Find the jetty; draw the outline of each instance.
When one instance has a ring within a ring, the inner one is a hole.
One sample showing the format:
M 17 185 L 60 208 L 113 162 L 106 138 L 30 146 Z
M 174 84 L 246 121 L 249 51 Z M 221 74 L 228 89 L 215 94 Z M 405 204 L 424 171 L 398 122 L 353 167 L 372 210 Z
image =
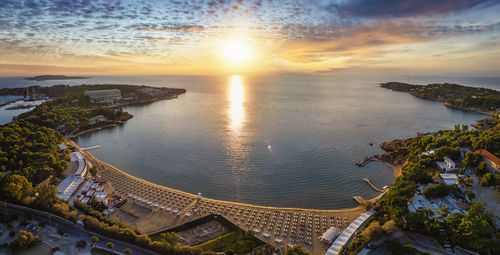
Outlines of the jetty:
M 362 167 L 369 163 L 369 162 L 373 161 L 377 161 L 378 159 L 374 156 L 369 156 L 365 157 L 362 161 L 356 163 L 356 164 L 358 167 Z
M 364 178 L 363 181 L 367 183 L 371 188 L 378 192 L 382 193 L 385 191 L 382 189 L 380 189 L 376 187 L 376 186 L 372 184 L 369 178 Z
M 101 145 L 95 145 L 97 146 L 93 146 L 85 148 L 81 148 L 79 149 L 83 151 L 84 149 L 86 151 L 94 149 L 101 148 Z
M 356 196 L 358 195 L 351 197 L 361 205 L 363 204 L 365 200 L 360 196 Z

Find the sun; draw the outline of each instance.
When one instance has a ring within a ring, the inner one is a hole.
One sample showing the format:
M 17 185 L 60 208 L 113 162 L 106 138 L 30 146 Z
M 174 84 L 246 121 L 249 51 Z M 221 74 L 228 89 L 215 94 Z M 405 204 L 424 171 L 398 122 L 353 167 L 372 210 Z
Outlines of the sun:
M 223 44 L 220 51 L 223 56 L 232 64 L 241 64 L 247 62 L 251 57 L 252 50 L 249 44 L 243 40 L 231 40 L 233 41 L 228 41 Z

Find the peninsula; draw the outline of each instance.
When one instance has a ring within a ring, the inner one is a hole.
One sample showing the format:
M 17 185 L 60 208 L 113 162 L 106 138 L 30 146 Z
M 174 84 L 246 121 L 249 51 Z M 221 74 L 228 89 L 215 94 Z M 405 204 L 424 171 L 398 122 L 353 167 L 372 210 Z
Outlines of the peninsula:
M 500 92 L 496 90 L 476 87 L 470 87 L 449 83 L 437 84 L 419 85 L 397 82 L 388 82 L 380 84 L 383 88 L 390 89 L 394 91 L 406 92 L 414 96 L 425 99 L 442 102 L 448 107 L 461 110 L 478 112 L 479 113 L 491 115 L 496 111 L 500 111 Z
M 24 79 L 27 80 L 42 81 L 53 80 L 62 80 L 79 79 L 89 79 L 90 77 L 73 76 L 57 75 L 40 75 L 38 76 L 28 77 Z

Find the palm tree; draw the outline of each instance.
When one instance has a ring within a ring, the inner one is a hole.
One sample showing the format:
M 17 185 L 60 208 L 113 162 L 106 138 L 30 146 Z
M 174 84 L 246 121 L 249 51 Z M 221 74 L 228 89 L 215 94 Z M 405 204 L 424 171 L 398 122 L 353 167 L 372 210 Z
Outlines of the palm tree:
M 125 248 L 124 250 L 124 254 L 129 255 L 133 252 L 132 251 L 130 248 Z
M 112 242 L 108 242 L 107 244 L 107 248 L 112 249 L 114 248 L 114 243 Z

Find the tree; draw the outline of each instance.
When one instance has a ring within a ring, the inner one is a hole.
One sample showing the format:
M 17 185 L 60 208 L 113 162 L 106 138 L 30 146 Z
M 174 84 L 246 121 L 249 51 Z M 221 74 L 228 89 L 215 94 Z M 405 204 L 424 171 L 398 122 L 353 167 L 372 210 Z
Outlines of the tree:
M 93 166 L 93 167 L 89 169 L 90 174 L 94 177 L 97 175 L 98 170 L 96 166 Z
M 487 173 L 488 172 L 488 168 L 486 162 L 484 162 L 484 161 L 480 163 L 476 169 L 476 174 L 480 176 L 481 176 Z
M 441 207 L 438 211 L 438 213 L 442 215 L 443 216 L 447 216 L 449 212 L 449 208 L 446 206 Z
M 14 251 L 21 250 L 33 247 L 34 246 L 40 242 L 40 240 L 38 236 L 32 236 L 34 235 L 30 232 L 24 231 L 25 230 L 20 230 L 18 233 L 18 238 L 13 241 L 9 243 L 9 248 Z
M 91 240 L 94 246 L 99 240 L 100 239 L 96 236 L 93 236 L 92 235 Z
M 112 242 L 108 242 L 107 244 L 107 248 L 112 249 L 114 248 L 114 243 Z
M 492 234 L 495 233 L 496 226 L 495 225 L 495 217 L 492 211 L 485 211 L 485 203 L 473 201 L 470 206 L 468 211 L 466 214 L 458 213 L 451 214 L 445 218 L 446 229 L 448 229 L 449 233 L 448 235 L 450 240 L 454 245 L 458 244 L 462 247 L 476 250 L 485 253 L 493 246 Z
M 4 193 L 7 198 L 13 201 L 17 202 L 21 202 L 26 198 L 32 194 L 32 184 L 23 176 L 15 174 L 12 174 L 8 179 L 8 183 L 4 185 L 3 190 Z
M 423 193 L 426 198 L 433 198 L 446 196 L 452 189 L 454 185 L 449 185 L 442 183 L 438 183 L 431 186 L 429 186 L 425 188 Z
M 382 229 L 379 222 L 377 221 L 373 221 L 362 231 L 361 235 L 365 237 L 367 240 L 378 239 L 383 233 Z
M 174 232 L 166 232 L 168 233 L 163 233 L 160 235 L 163 239 L 164 241 L 168 243 L 172 246 L 175 246 L 178 242 L 180 238 L 180 236 Z
M 125 248 L 123 252 L 124 254 L 129 255 L 133 252 L 132 251 L 130 248 Z
M 475 195 L 472 190 L 468 190 L 467 189 L 466 194 L 469 199 L 474 199 L 475 197 Z
M 482 178 L 479 180 L 479 184 L 482 186 L 491 186 L 495 184 L 495 177 L 490 173 L 485 173 Z
M 33 207 L 44 210 L 48 210 L 50 208 L 56 203 L 57 199 L 56 195 L 57 193 L 56 186 L 52 185 L 44 185 L 37 189 L 38 194 L 36 198 L 33 203 Z
M 287 255 L 310 255 L 312 254 L 308 252 L 303 249 L 301 245 L 294 245 L 294 246 L 287 249 L 286 254 Z
M 388 220 L 390 221 L 385 222 L 383 226 L 382 225 L 382 229 L 386 234 L 390 234 L 396 231 L 398 228 L 393 220 Z
M 479 165 L 482 160 L 482 158 L 481 154 L 474 152 L 467 152 L 466 151 L 464 161 L 463 159 L 462 164 L 466 166 L 473 167 Z

